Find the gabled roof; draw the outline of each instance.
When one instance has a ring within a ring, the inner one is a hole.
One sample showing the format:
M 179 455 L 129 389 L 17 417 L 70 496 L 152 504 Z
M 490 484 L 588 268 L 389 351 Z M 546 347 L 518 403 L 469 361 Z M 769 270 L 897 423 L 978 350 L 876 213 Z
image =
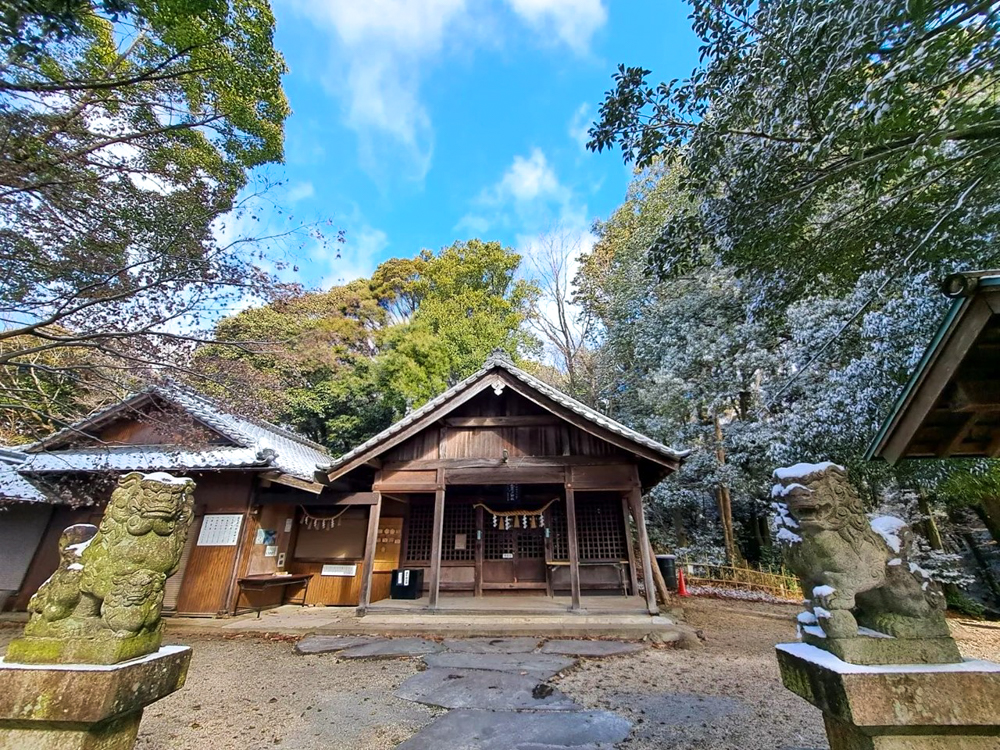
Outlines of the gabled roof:
M 515 390 L 528 389 L 579 417 L 575 422 L 580 428 L 605 439 L 609 439 L 649 460 L 674 470 L 691 451 L 678 451 L 649 438 L 587 406 L 517 367 L 504 355 L 496 353 L 487 360 L 482 368 L 384 430 L 322 468 L 331 481 L 376 456 L 399 442 L 424 423 L 437 421 L 470 397 L 499 383 L 510 384 Z M 504 376 L 501 382 L 496 379 L 498 375 Z
M 224 409 L 208 397 L 175 384 L 151 386 L 129 398 L 98 411 L 79 422 L 21 449 L 27 456 L 21 471 L 42 473 L 71 471 L 209 469 L 253 468 L 270 469 L 311 482 L 318 466 L 328 464 L 331 458 L 322 446 L 288 430 L 261 420 L 238 416 Z M 72 444 L 123 417 L 138 417 L 146 406 L 157 401 L 166 402 L 184 411 L 194 420 L 232 442 L 231 446 L 208 446 L 204 448 L 162 445 L 109 446 L 77 446 Z
M 0 503 L 15 502 L 47 502 L 46 496 L 24 477 L 18 471 L 26 457 L 23 453 L 6 449 L 0 449 Z
M 1000 270 L 952 274 L 944 280 L 943 292 L 954 300 L 920 362 L 867 451 L 866 459 L 881 457 L 892 463 L 907 457 L 997 457 L 1000 453 Z

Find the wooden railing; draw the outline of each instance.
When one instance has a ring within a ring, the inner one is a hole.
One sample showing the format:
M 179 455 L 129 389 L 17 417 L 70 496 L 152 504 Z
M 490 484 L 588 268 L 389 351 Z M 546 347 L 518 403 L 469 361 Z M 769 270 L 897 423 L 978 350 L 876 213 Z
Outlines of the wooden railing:
M 679 563 L 683 568 L 688 585 L 764 592 L 777 598 L 793 601 L 801 601 L 804 597 L 798 578 L 792 574 L 783 570 L 777 573 L 750 568 L 684 561 Z

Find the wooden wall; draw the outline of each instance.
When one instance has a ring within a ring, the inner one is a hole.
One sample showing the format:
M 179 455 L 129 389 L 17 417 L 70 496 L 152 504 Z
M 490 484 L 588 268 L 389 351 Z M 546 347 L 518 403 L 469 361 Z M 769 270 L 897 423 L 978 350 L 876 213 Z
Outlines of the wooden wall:
M 449 414 L 442 429 L 427 429 L 387 452 L 382 458 L 386 464 L 418 460 L 476 458 L 502 458 L 505 449 L 510 460 L 526 456 L 540 457 L 566 455 L 604 457 L 618 457 L 632 462 L 633 456 L 618 447 L 565 422 L 550 412 L 507 389 L 498 397 L 490 390 L 478 395 Z
M 256 481 L 254 474 L 248 472 L 223 471 L 192 476 L 197 485 L 195 492 L 196 519 L 190 531 L 196 536 L 182 579 L 176 609 L 177 614 L 190 615 L 215 615 L 229 612 L 236 594 L 235 580 L 241 569 L 237 566 L 250 538 L 248 521 L 253 489 Z M 205 516 L 214 514 L 239 514 L 243 516 L 238 544 L 227 546 L 201 546 L 197 544 L 197 536 Z

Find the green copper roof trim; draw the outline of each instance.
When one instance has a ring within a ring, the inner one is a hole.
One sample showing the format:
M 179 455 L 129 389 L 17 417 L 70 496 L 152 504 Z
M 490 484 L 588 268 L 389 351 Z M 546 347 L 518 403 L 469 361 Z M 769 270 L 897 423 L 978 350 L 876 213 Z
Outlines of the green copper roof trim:
M 876 436 L 870 444 L 864 456 L 865 460 L 872 460 L 894 422 L 899 412 L 917 386 L 927 368 L 949 329 L 963 307 L 968 303 L 970 298 L 960 298 L 954 300 L 945 318 L 924 353 L 916 369 L 900 395 L 894 403 L 890 413 L 884 421 Z
M 864 456 L 865 460 L 873 460 L 882 443 L 901 410 L 921 380 L 925 371 L 934 357 L 945 336 L 960 313 L 976 296 L 975 291 L 971 296 L 958 298 L 954 300 L 945 317 L 923 355 L 916 369 L 900 395 L 894 403 L 891 411 L 867 449 Z M 1000 287 L 1000 275 L 979 278 L 976 291 L 984 287 Z

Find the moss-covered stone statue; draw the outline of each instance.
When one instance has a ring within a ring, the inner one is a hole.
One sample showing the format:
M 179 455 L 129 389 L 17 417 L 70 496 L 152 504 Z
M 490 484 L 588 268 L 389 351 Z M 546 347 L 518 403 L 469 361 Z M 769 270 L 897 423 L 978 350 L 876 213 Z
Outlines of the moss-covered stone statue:
M 960 662 L 961 658 L 944 619 L 945 600 L 938 586 L 916 565 L 907 560 L 908 530 L 903 521 L 887 516 L 869 521 L 843 467 L 830 463 L 800 464 L 776 471 L 773 492 L 778 542 L 782 543 L 786 564 L 798 575 L 807 598 L 807 611 L 798 616 L 803 641 L 831 652 L 843 660 L 859 664 L 908 664 Z
M 60 539 L 60 563 L 58 569 L 39 589 L 28 604 L 31 617 L 23 636 L 11 643 L 6 653 L 6 662 L 112 664 L 156 652 L 162 641 L 161 610 L 166 579 L 176 571 L 192 520 L 194 482 L 162 473 L 147 474 L 131 473 L 121 478 L 111 497 L 99 528 L 87 524 L 68 527 Z

